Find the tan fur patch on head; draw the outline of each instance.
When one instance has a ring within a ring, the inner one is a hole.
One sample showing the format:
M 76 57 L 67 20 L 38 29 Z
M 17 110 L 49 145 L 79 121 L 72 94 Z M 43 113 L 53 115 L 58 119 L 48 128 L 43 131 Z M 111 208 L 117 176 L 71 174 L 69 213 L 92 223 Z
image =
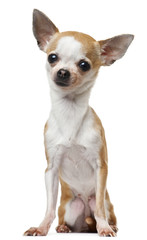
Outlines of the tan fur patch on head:
M 51 52 L 55 51 L 57 47 L 59 40 L 63 37 L 68 37 L 66 36 L 73 37 L 82 44 L 83 47 L 82 50 L 86 58 L 90 59 L 90 60 L 92 64 L 92 68 L 99 68 L 101 64 L 100 59 L 100 48 L 99 44 L 95 39 L 88 35 L 83 33 L 71 31 L 66 31 L 68 32 L 56 33 L 53 38 L 50 42 L 48 47 L 47 48 L 46 53 L 48 54 Z

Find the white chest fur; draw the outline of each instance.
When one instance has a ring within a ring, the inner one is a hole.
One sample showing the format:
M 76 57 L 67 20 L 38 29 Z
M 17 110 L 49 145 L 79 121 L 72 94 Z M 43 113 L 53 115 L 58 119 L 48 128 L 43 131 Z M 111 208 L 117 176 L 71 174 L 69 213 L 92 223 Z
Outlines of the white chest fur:
M 92 155 L 89 149 L 86 149 L 85 147 L 77 145 L 72 145 L 71 147 L 67 148 L 65 148 L 64 156 L 61 164 L 60 171 L 61 176 L 64 181 L 68 183 L 68 184 L 76 195 L 80 194 L 80 195 L 88 197 L 94 193 L 95 179 L 94 172 L 94 164 L 96 164 L 96 156 Z M 89 155 L 91 156 L 89 158 L 88 154 Z
M 94 121 L 92 111 L 90 107 L 88 107 L 87 100 L 87 96 L 81 96 L 81 99 L 76 99 L 79 97 L 72 99 L 65 97 L 54 101 L 49 120 L 49 128 L 46 134 L 47 151 L 49 152 L 50 160 L 50 167 L 57 166 L 60 170 L 61 175 L 64 181 L 68 183 L 75 193 L 90 196 L 94 191 L 95 181 L 94 170 L 97 166 L 97 162 L 99 155 L 99 150 L 101 146 L 101 141 L 99 132 L 94 129 Z

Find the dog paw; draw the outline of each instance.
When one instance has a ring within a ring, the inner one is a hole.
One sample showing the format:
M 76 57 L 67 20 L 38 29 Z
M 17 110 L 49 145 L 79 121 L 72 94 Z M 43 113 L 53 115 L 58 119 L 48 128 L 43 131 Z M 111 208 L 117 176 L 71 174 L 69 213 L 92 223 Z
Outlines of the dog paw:
M 96 216 L 95 217 L 97 224 L 96 226 L 98 234 L 100 235 L 98 236 L 109 237 L 116 237 L 116 234 L 105 219 L 100 218 Z
M 72 231 L 69 229 L 70 228 L 65 225 L 60 225 L 56 227 L 56 228 L 57 233 L 69 233 Z
M 108 237 L 116 237 L 116 234 L 112 229 L 108 228 L 102 228 L 101 230 L 100 228 L 98 232 L 99 236 Z
M 47 234 L 47 232 L 40 228 L 31 227 L 31 228 L 27 230 L 24 234 L 24 236 L 46 236 Z

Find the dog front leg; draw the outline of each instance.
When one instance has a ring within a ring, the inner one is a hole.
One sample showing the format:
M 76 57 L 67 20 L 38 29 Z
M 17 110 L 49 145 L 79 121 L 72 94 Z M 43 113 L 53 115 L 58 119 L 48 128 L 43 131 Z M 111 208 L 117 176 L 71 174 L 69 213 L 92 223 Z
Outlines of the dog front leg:
M 96 205 L 94 214 L 96 221 L 96 227 L 99 235 L 102 236 L 115 236 L 115 234 L 109 225 L 106 218 L 105 207 L 105 201 L 106 187 L 107 173 L 108 169 L 107 164 L 105 161 L 101 166 L 98 167 L 96 174 Z
M 58 186 L 59 181 L 58 178 L 58 169 L 54 167 L 53 167 L 50 169 L 47 168 L 46 172 L 45 170 L 45 179 L 47 195 L 47 208 L 44 220 L 42 222 L 39 226 L 38 228 L 31 228 L 24 233 L 25 236 L 46 236 L 52 223 L 55 217 L 56 203 L 57 202 Z

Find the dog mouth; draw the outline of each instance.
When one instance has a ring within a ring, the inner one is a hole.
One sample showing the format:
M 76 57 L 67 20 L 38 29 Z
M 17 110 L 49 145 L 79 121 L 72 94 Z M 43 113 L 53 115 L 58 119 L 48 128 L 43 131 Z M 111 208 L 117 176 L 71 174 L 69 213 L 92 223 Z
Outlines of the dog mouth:
M 56 79 L 55 81 L 56 85 L 57 85 L 61 87 L 68 87 L 70 85 L 69 82 L 67 82 Z

